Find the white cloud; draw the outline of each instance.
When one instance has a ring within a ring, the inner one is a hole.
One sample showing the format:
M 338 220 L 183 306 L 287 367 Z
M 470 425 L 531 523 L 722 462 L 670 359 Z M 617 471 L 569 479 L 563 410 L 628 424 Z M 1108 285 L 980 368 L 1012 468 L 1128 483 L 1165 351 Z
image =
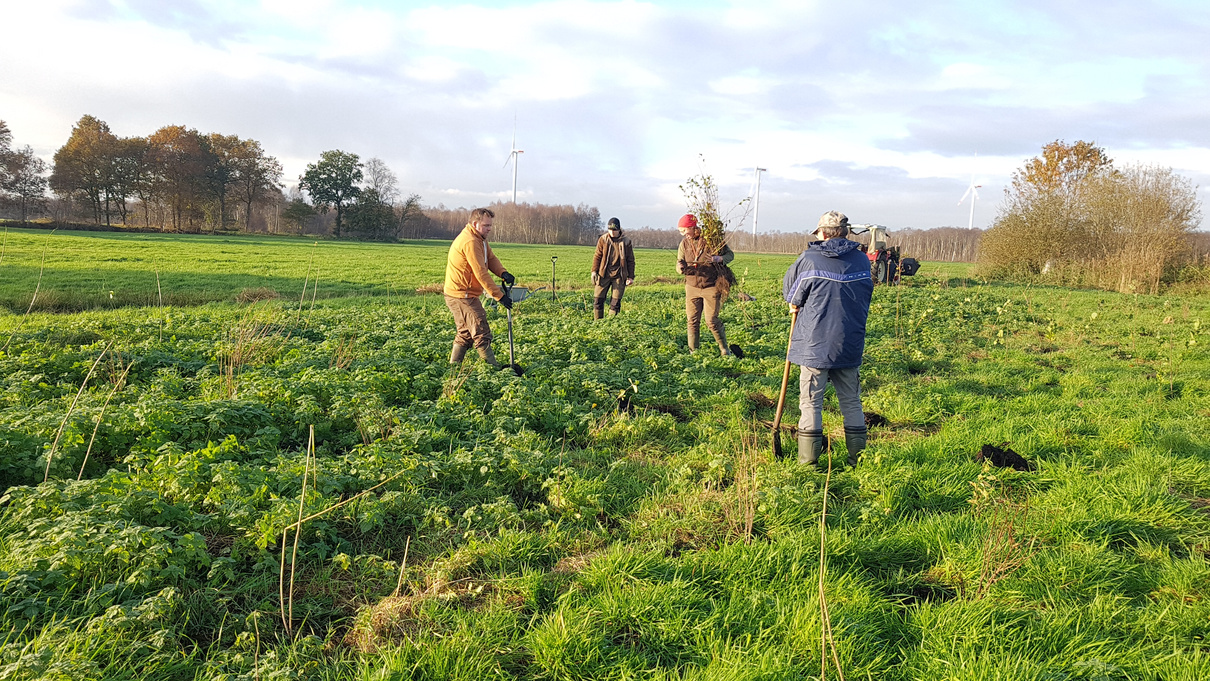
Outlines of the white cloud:
M 106 119 L 119 135 L 143 135 L 172 122 L 260 139 L 294 176 L 323 149 L 342 148 L 386 159 L 411 186 L 450 188 L 425 200 L 480 201 L 511 193 L 510 179 L 500 167 L 510 139 L 513 111 L 519 111 L 522 189 L 530 200 L 644 207 L 650 222 L 683 206 L 677 185 L 695 172 L 699 152 L 729 192 L 747 192 L 754 164 L 769 168 L 761 224 L 801 202 L 827 199 L 807 192 L 839 191 L 881 207 L 899 199 L 916 224 L 947 220 L 972 171 L 992 189 L 1051 139 L 1097 139 L 1117 159 L 1154 163 L 1210 178 L 1210 102 L 1205 85 L 1207 16 L 1158 7 L 1120 16 L 1087 7 L 1011 6 L 944 12 L 914 0 L 879 8 L 802 1 L 706 3 L 558 0 L 503 7 L 366 5 L 352 0 L 263 0 L 255 7 L 236 0 L 205 0 L 161 10 L 131 2 L 106 15 L 91 3 L 43 0 L 6 7 L 5 22 L 24 27 L 0 40 L 0 112 L 17 138 L 47 156 L 65 141 L 71 126 L 84 112 Z M 1069 21 L 1072 12 L 1088 12 L 1100 37 L 1093 42 Z M 186 21 L 173 12 L 196 11 Z

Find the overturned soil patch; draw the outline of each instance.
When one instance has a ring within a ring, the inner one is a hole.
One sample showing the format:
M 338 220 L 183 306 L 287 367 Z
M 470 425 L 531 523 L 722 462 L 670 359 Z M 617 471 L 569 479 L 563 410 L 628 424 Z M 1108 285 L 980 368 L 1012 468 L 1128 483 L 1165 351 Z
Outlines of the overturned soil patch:
M 1001 447 L 985 443 L 975 458 L 980 463 L 987 461 L 998 467 L 1005 468 L 1012 468 L 1019 471 L 1026 472 L 1034 471 L 1036 466 L 1014 451 L 1008 448 L 1008 443 L 1002 443 Z

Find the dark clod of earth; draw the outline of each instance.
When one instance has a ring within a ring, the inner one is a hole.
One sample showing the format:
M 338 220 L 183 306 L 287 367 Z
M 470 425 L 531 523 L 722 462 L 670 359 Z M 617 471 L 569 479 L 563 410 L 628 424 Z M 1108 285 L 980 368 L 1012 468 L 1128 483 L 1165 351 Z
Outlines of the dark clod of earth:
M 742 347 L 736 344 L 730 344 L 729 349 L 730 353 L 739 359 L 743 359 L 745 355 L 744 351 Z
M 874 427 L 884 426 L 888 424 L 888 420 L 884 417 L 874 412 L 864 412 L 865 422 L 867 428 Z
M 1003 448 L 988 444 L 983 445 L 980 451 L 975 457 L 978 462 L 990 461 L 993 465 L 1003 468 L 1012 468 L 1018 471 L 1026 472 L 1035 470 L 1036 466 L 1011 449 L 1007 448 L 1008 443 L 1002 443 Z
M 524 373 L 524 369 L 518 364 L 514 363 L 510 365 L 510 367 L 516 376 L 521 377 Z

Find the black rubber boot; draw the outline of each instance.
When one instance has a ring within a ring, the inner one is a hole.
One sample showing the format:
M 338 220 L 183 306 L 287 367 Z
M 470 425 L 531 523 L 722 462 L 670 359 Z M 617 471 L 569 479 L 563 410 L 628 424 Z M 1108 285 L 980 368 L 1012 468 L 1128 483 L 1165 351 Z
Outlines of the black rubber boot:
M 824 436 L 822 431 L 804 431 L 800 429 L 798 432 L 798 454 L 797 461 L 801 464 L 817 464 L 824 447 Z
M 864 425 L 856 428 L 845 427 L 845 437 L 847 453 L 847 465 L 851 467 L 857 465 L 859 460 L 859 453 L 866 448 L 867 440 L 867 429 Z

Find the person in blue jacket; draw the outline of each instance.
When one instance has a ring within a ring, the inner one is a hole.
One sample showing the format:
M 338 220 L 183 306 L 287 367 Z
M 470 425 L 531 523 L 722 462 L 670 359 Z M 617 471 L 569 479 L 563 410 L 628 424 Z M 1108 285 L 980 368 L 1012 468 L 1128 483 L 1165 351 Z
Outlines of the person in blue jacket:
M 821 217 L 815 234 L 819 240 L 810 243 L 784 276 L 784 298 L 798 314 L 791 335 L 788 360 L 800 366 L 800 417 L 798 433 L 798 462 L 812 464 L 817 463 L 824 444 L 822 409 L 825 390 L 829 381 L 833 383 L 843 417 L 848 465 L 856 465 L 859 452 L 866 447 L 867 432 L 860 395 L 859 369 L 863 356 L 867 319 L 874 285 L 869 259 L 856 242 L 848 240 L 848 218 L 842 213 L 831 211 Z

